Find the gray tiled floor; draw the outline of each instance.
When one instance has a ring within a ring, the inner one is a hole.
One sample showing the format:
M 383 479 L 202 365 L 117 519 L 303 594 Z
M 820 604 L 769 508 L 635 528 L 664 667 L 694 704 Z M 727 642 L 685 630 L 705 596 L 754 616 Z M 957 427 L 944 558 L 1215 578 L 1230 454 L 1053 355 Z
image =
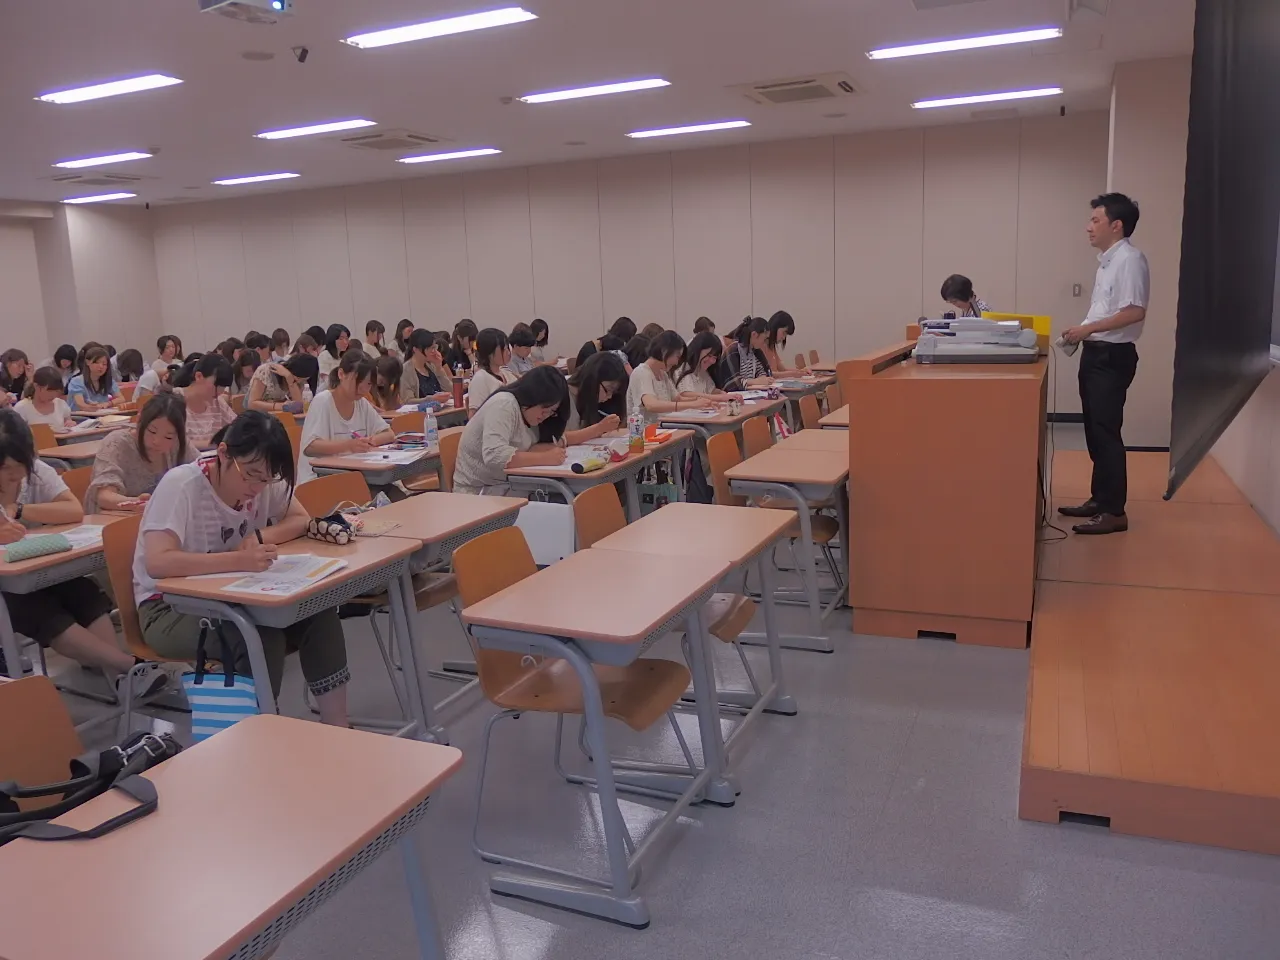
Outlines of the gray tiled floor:
M 471 760 L 439 795 L 417 836 L 452 960 L 709 957 L 845 960 L 1116 958 L 1162 960 L 1280 957 L 1280 859 L 1109 835 L 1098 828 L 1021 823 L 1015 812 L 1027 663 L 1025 652 L 851 636 L 833 619 L 833 655 L 787 652 L 785 664 L 802 712 L 794 718 L 766 717 L 738 767 L 743 793 L 734 809 L 693 809 L 641 880 L 654 920 L 644 933 L 488 894 L 485 867 L 469 850 L 469 835 L 479 735 L 490 708 L 480 703 L 449 723 L 452 740 Z M 581 869 L 597 865 L 598 816 L 593 796 L 558 779 L 550 766 L 551 721 L 528 716 L 498 725 L 486 804 L 486 839 L 495 846 Z M 390 856 L 375 864 L 300 928 L 280 949 L 278 960 L 379 960 L 417 955 L 398 857 Z M 357 709 L 385 713 L 389 689 L 363 623 L 349 621 Z M 429 614 L 432 660 L 465 652 L 456 621 Z M 650 756 L 676 753 L 669 735 L 619 738 L 621 746 Z M 624 800 L 624 815 L 637 833 L 659 813 L 651 804 Z M 299 712 L 297 664 L 286 679 L 285 710 Z M 724 678 L 741 680 L 724 658 Z M 437 698 L 453 687 L 432 681 Z

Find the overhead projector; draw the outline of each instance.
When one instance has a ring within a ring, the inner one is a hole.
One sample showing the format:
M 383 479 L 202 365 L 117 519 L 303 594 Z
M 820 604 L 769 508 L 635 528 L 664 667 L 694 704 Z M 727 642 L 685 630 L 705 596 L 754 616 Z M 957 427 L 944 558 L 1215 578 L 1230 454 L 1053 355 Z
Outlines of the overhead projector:
M 200 12 L 214 12 L 230 18 L 250 23 L 273 24 L 291 12 L 293 5 L 292 0 L 199 0 Z

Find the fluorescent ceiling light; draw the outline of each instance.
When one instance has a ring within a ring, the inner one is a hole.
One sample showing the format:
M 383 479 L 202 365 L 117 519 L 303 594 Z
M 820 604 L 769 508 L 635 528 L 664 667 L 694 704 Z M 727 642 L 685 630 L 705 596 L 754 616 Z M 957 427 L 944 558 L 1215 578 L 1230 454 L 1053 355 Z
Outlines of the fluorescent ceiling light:
M 61 104 L 74 103 L 163 87 L 181 83 L 180 79 L 158 74 L 154 74 L 50 93 L 36 97 L 39 101 Z
M 135 160 L 150 158 L 153 154 L 144 152 L 128 152 L 119 154 L 57 162 L 53 166 L 58 168 L 75 169 Z
M 893 47 L 882 48 L 868 51 L 867 56 L 874 60 L 899 58 L 990 47 L 1052 39 L 1061 37 L 1064 31 L 1060 28 L 1053 27 L 1000 34 L 956 39 Z
M 646 138 L 711 131 L 751 126 L 750 122 L 743 120 L 732 120 L 713 123 L 630 132 L 627 136 L 633 138 Z
M 912 104 L 913 109 L 924 109 L 1024 99 L 1059 95 L 1063 93 L 1063 87 L 1050 87 L 1027 90 L 975 95 L 919 101 Z
M 126 192 L 120 192 L 107 194 L 83 197 L 63 199 L 62 203 L 67 204 L 82 204 L 116 200 L 120 199 L 133 198 L 137 194 Z
M 600 85 L 581 88 L 534 94 L 517 98 L 525 103 L 542 103 L 658 88 L 671 85 L 668 81 L 657 78 Z
M 501 150 L 494 148 L 481 148 L 469 150 L 432 154 L 401 158 L 396 162 L 405 163 L 414 163 L 438 161 L 501 154 Z
M 300 175 L 293 172 L 281 172 L 277 173 L 216 180 L 212 183 L 216 185 L 236 185 L 295 178 Z
M 536 15 L 518 7 L 508 7 L 490 11 L 431 21 L 362 34 L 346 38 L 343 42 L 359 48 L 366 49 L 500 26 L 537 19 Z
M 376 125 L 376 122 L 364 119 L 351 119 L 294 128 L 262 132 L 254 135 L 258 138 L 272 140 L 312 135 L 354 129 Z

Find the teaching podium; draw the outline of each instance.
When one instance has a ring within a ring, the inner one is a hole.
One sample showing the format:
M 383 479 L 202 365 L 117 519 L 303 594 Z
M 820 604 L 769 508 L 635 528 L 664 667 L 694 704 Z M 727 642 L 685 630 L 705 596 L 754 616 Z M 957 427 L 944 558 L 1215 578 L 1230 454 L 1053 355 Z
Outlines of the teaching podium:
M 1033 364 L 918 364 L 909 357 L 915 341 L 904 341 L 878 352 L 840 362 L 837 375 L 849 410 L 849 597 L 855 634 L 906 637 L 945 637 L 964 643 L 1020 648 L 1028 645 L 1035 582 L 1037 533 L 1042 512 L 1041 467 L 1046 433 L 1047 367 L 1045 357 Z

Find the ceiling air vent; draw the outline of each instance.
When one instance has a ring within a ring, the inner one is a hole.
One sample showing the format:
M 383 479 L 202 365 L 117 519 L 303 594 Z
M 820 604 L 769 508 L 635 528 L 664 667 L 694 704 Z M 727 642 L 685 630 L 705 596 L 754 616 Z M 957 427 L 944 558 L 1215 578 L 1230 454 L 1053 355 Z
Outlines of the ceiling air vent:
M 848 74 L 836 72 L 808 75 L 789 79 L 741 85 L 730 88 L 739 92 L 753 102 L 762 105 L 780 105 L 818 101 L 826 101 L 852 95 L 857 92 Z
M 917 11 L 926 11 L 979 2 L 979 0 L 912 0 L 914 6 Z
M 53 182 L 63 184 L 72 184 L 86 186 L 99 186 L 132 185 L 150 178 L 136 175 L 101 173 L 85 174 L 70 173 L 53 175 L 49 179 Z
M 404 151 L 449 142 L 444 138 L 421 134 L 402 129 L 391 129 L 344 136 L 337 138 L 344 145 L 383 152 Z

